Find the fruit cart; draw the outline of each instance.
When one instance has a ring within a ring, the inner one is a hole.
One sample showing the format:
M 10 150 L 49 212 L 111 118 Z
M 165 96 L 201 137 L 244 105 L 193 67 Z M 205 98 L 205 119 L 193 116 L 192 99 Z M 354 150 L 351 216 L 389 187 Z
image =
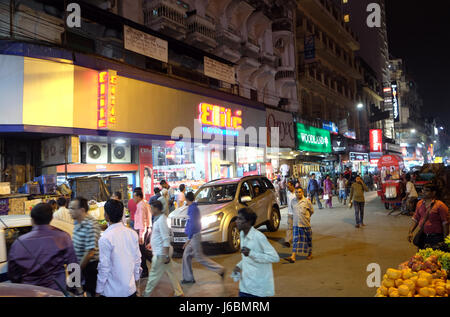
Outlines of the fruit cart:
M 402 203 L 402 183 L 401 179 L 404 167 L 403 159 L 399 156 L 395 155 L 384 155 L 379 159 L 378 164 L 379 176 L 378 178 L 379 182 L 377 185 L 378 190 L 377 192 L 385 206 L 387 210 L 388 209 L 396 204 Z

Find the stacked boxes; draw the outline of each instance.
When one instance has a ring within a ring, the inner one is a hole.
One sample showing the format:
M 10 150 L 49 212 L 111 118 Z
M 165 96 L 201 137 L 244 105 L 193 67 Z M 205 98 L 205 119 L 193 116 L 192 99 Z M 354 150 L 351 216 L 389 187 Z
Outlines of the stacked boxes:
M 35 181 L 39 182 L 41 194 L 47 195 L 48 194 L 54 194 L 57 188 L 57 175 L 42 175 L 38 177 L 35 177 Z

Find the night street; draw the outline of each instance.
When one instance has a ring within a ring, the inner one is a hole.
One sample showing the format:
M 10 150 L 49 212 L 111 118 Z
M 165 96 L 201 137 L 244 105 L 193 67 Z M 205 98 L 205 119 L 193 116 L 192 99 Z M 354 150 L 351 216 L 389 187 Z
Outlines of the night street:
M 365 222 L 367 226 L 360 229 L 354 228 L 354 210 L 341 206 L 335 197 L 333 204 L 338 207 L 331 209 L 316 210 L 312 217 L 313 243 L 313 261 L 299 260 L 294 264 L 290 264 L 283 260 L 273 266 L 275 281 L 275 296 L 284 297 L 371 297 L 375 295 L 376 288 L 367 288 L 366 280 L 370 272 L 366 272 L 367 265 L 371 263 L 378 263 L 381 267 L 382 274 L 390 267 L 394 267 L 410 258 L 416 249 L 413 245 L 408 243 L 406 238 L 411 222 L 410 217 L 399 215 L 395 211 L 390 217 L 375 192 L 370 192 L 367 200 Z M 191 297 L 236 297 L 238 290 L 238 284 L 233 282 L 229 276 L 231 271 L 241 258 L 239 252 L 231 255 L 213 255 L 213 259 L 228 269 L 227 277 L 223 286 L 219 277 L 198 264 L 194 264 L 194 272 L 197 283 L 193 285 L 183 286 L 186 296 Z M 275 233 L 267 233 L 264 226 L 260 228 L 268 237 L 281 258 L 289 256 L 291 251 L 283 246 L 286 225 L 285 218 L 288 209 L 284 208 L 282 214 L 283 219 L 281 229 Z M 166 276 L 151 296 L 170 296 L 174 295 Z M 181 259 L 174 259 L 174 272 L 181 281 Z M 146 279 L 140 283 L 143 289 Z M 215 254 L 211 252 L 206 254 Z

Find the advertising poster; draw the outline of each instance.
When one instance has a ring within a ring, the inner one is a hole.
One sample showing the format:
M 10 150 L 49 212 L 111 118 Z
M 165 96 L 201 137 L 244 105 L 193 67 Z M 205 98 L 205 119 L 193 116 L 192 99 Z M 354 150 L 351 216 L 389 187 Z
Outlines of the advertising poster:
M 142 187 L 144 195 L 144 199 L 148 201 L 153 194 L 153 171 L 152 150 L 152 146 L 139 146 L 139 163 L 140 183 L 140 187 Z

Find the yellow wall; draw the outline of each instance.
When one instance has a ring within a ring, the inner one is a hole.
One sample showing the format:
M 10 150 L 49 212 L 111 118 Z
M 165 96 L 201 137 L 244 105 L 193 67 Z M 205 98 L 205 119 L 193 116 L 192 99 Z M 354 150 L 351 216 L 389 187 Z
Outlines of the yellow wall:
M 75 66 L 74 77 L 74 98 L 73 119 L 73 127 L 91 129 L 97 129 L 97 116 L 98 72 L 94 70 L 77 66 Z
M 23 103 L 23 124 L 28 125 L 58 126 L 65 127 L 69 127 L 73 126 L 73 108 L 74 66 L 72 65 L 37 59 L 29 58 L 24 58 L 24 80 Z

